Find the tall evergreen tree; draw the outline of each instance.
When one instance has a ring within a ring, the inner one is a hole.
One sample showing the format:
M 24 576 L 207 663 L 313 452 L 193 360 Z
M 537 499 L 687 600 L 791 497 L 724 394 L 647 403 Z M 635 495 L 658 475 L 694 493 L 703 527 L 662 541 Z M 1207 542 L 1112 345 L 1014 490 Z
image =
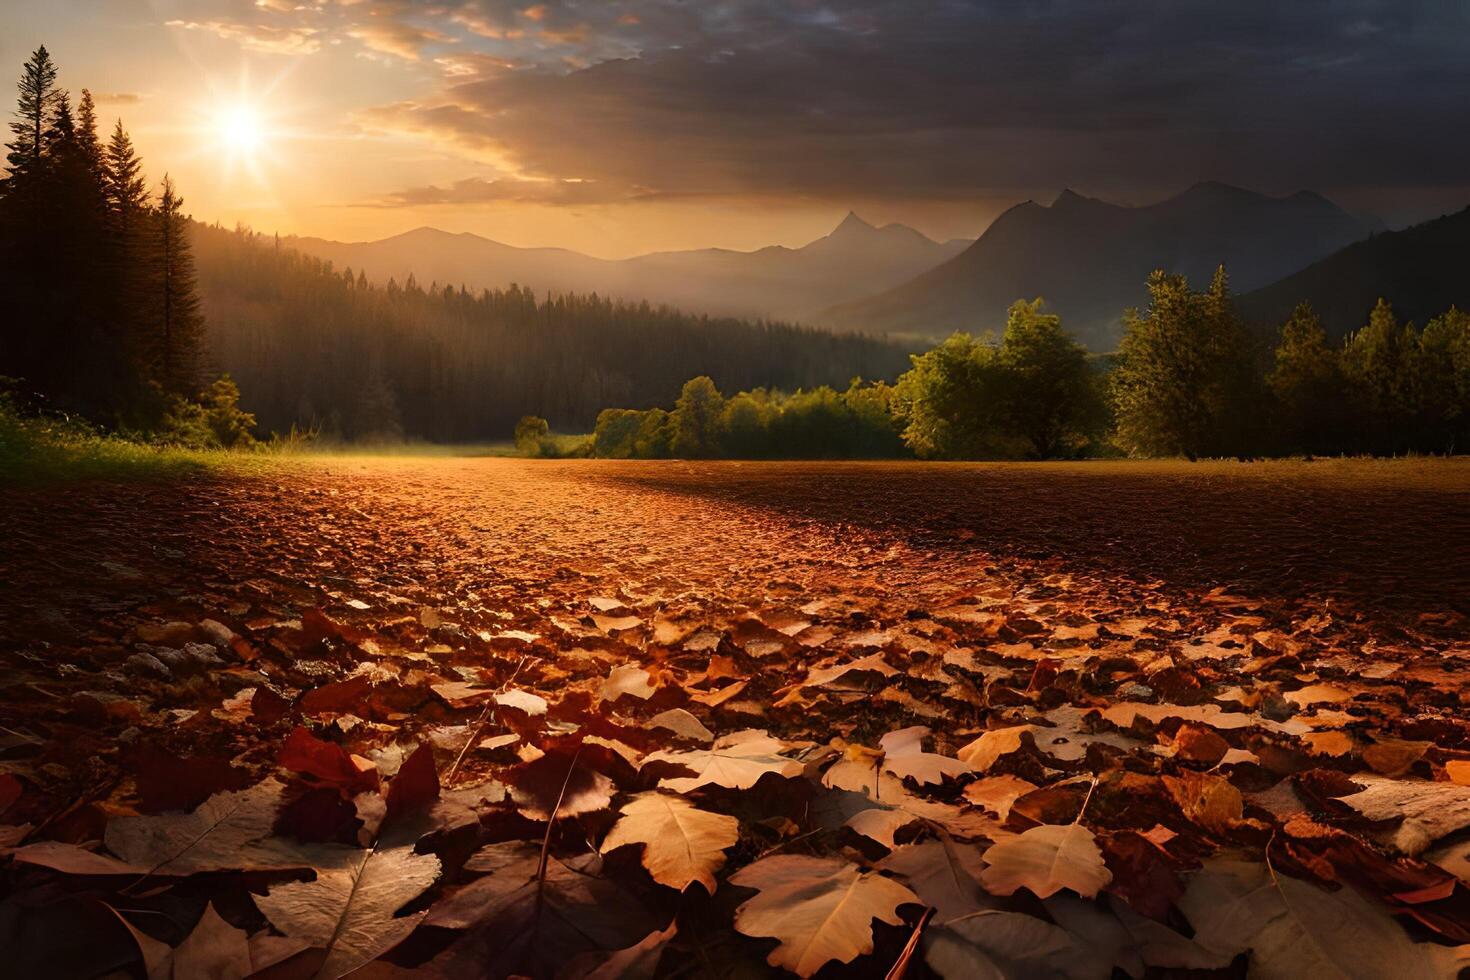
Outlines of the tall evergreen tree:
M 14 137 L 7 145 L 12 177 L 28 168 L 39 166 L 43 151 L 45 131 L 60 93 L 56 90 L 57 70 L 45 46 L 40 46 L 25 64 L 19 86 L 17 118 L 9 124 Z
M 188 234 L 188 218 L 182 211 L 183 199 L 178 195 L 171 177 L 165 175 L 155 217 L 156 266 L 159 279 L 156 379 L 165 392 L 185 396 L 197 395 L 204 324 L 198 300 L 196 275 Z
M 99 184 L 105 184 L 106 170 L 98 130 L 98 123 L 93 96 L 88 89 L 84 88 L 78 107 L 77 130 L 77 143 L 90 171 Z

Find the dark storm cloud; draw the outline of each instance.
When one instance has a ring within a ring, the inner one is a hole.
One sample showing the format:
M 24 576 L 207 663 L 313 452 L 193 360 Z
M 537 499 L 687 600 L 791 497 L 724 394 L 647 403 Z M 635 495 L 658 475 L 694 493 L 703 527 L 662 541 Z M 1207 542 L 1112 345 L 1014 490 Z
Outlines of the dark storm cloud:
M 365 113 L 368 123 L 428 134 L 508 160 L 523 175 L 644 187 L 661 194 L 784 194 L 843 198 L 858 195 L 960 198 L 1002 189 L 1062 186 L 1145 190 L 1214 177 L 1265 188 L 1463 185 L 1470 142 L 1470 4 L 1440 0 L 1371 0 L 1215 3 L 1198 0 L 1078 0 L 1020 4 L 917 0 L 694 2 L 561 2 L 392 5 L 402 18 L 431 17 L 465 32 L 455 57 L 481 51 L 495 67 L 449 74 L 438 95 Z

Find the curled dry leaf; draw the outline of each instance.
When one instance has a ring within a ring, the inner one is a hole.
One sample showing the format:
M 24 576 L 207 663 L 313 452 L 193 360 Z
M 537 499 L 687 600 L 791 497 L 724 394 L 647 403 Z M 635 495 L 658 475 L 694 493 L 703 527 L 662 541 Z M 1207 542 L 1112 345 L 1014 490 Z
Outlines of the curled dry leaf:
M 881 807 L 872 807 L 855 813 L 845 821 L 844 826 L 890 849 L 896 846 L 895 835 L 899 830 L 916 822 L 919 818 L 913 814 L 902 810 L 888 809 Z
M 624 845 L 644 844 L 642 862 L 656 882 L 682 891 L 695 881 L 699 881 L 710 895 L 716 888 L 715 872 L 725 863 L 724 850 L 734 845 L 739 837 L 739 821 L 734 817 L 701 810 L 680 796 L 655 791 L 639 794 L 621 809 L 621 817 L 601 845 L 604 853 Z
M 1421 780 L 1401 780 L 1358 774 L 1352 780 L 1366 787 L 1360 792 L 1340 797 L 1337 801 L 1352 808 L 1371 821 L 1398 821 L 1396 825 L 1381 833 L 1378 839 L 1401 853 L 1412 856 L 1420 854 L 1436 841 L 1470 825 L 1470 787 L 1450 782 L 1433 782 Z
M 965 786 L 964 795 L 968 802 L 996 813 L 1003 822 L 1007 819 L 1012 805 L 1017 799 L 1037 789 L 1036 785 L 1026 780 L 1006 774 L 979 779 Z
M 657 689 L 653 683 L 649 672 L 634 664 L 624 664 L 613 668 L 599 690 L 599 700 L 613 702 L 625 696 L 646 700 L 654 694 Z
M 682 708 L 673 708 L 653 716 L 647 723 L 648 727 L 663 729 L 671 732 L 678 737 L 701 742 L 711 742 L 715 736 L 694 715 Z
M 873 949 L 872 921 L 876 920 L 895 925 L 901 921 L 896 911 L 899 905 L 919 902 L 914 893 L 896 881 L 837 858 L 822 858 L 803 855 L 777 855 L 758 860 L 731 877 L 730 883 L 758 890 L 759 894 L 736 908 L 735 929 L 745 935 L 779 939 L 779 944 L 766 961 L 804 977 L 811 976 L 829 962 L 847 963 Z
M 432 854 L 415 854 L 411 845 L 346 853 L 334 864 L 317 864 L 315 881 L 292 882 L 271 887 L 265 896 L 256 896 L 254 901 L 273 926 L 287 936 L 326 951 L 326 956 L 314 976 L 320 980 L 335 980 L 399 944 L 418 924 L 426 912 L 398 916 L 397 911 L 428 889 L 440 874 L 440 861 Z
M 661 751 L 650 754 L 644 761 L 645 767 L 653 763 L 671 763 L 692 770 L 696 775 L 689 777 L 665 777 L 659 781 L 659 786 L 681 793 L 687 793 L 702 786 L 711 785 L 732 789 L 748 789 L 768 772 L 787 778 L 800 775 L 804 767 L 798 762 L 780 755 L 786 744 L 761 730 L 746 730 L 719 738 L 707 749 L 688 751 Z
M 1064 889 L 1069 889 L 1084 897 L 1094 897 L 1112 878 L 1092 832 L 1078 823 L 1063 825 L 1044 825 L 1033 828 L 1011 839 L 1000 841 L 985 852 L 986 867 L 981 875 L 982 884 L 993 894 L 1006 896 L 1023 887 L 1041 898 L 1046 898 Z
M 959 750 L 957 754 L 959 760 L 969 764 L 975 771 L 986 772 L 1003 756 L 1015 752 L 1025 744 L 1025 737 L 1037 728 L 1032 725 L 1022 725 L 988 731 Z

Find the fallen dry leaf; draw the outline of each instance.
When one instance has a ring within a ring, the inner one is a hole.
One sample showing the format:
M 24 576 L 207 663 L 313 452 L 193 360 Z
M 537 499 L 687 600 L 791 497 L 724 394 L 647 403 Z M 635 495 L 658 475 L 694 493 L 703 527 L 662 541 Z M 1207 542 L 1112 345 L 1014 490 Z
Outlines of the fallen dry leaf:
M 1044 825 L 1033 828 L 1012 839 L 1001 841 L 985 852 L 986 867 L 981 875 L 981 882 L 993 895 L 1010 895 L 1023 886 L 1040 898 L 1047 898 L 1064 889 L 1069 889 L 1086 898 L 1094 897 L 1113 877 L 1106 867 L 1093 833 L 1077 823 L 1063 825 Z
M 731 884 L 755 889 L 760 893 L 735 909 L 735 929 L 745 935 L 778 939 L 781 943 L 766 958 L 771 965 L 782 967 L 802 977 L 810 977 L 829 962 L 847 963 L 873 949 L 872 921 L 876 920 L 896 925 L 900 920 L 896 910 L 900 905 L 919 901 L 910 889 L 876 872 L 862 872 L 858 866 L 836 858 L 822 858 L 803 855 L 775 855 L 756 861 L 730 877 Z
M 637 795 L 620 810 L 621 816 L 602 844 L 603 853 L 625 845 L 644 844 L 642 863 L 657 882 L 682 891 L 695 881 L 699 881 L 710 895 L 717 888 L 714 874 L 725 862 L 725 850 L 735 844 L 739 837 L 739 821 L 733 817 L 701 810 L 680 796 L 655 791 Z

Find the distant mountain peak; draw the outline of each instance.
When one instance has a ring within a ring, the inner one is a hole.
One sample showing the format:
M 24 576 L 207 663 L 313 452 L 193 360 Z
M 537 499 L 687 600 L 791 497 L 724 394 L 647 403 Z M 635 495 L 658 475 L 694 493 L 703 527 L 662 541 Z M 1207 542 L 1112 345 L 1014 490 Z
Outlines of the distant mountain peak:
M 875 226 L 861 218 L 851 209 L 843 219 L 830 234 L 834 236 L 841 236 L 870 233 L 877 230 Z
M 1052 209 L 1074 207 L 1088 202 L 1092 200 L 1068 188 L 1061 191 L 1051 205 Z

